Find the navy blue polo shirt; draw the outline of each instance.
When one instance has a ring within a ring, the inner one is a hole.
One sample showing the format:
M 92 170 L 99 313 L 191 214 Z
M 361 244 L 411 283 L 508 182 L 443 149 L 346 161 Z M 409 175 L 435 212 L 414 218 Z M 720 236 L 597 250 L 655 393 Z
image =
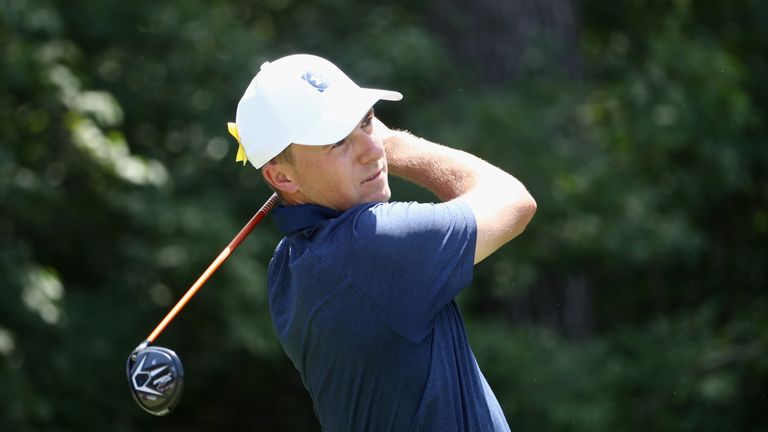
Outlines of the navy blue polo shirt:
M 269 300 L 273 323 L 284 350 L 297 369 L 312 398 L 316 415 L 325 431 L 508 431 L 508 426 L 497 401 L 479 369 L 468 342 L 463 322 L 454 298 L 472 279 L 477 230 L 473 213 L 467 205 L 459 201 L 437 204 L 405 203 L 400 202 L 363 204 L 342 212 L 314 205 L 278 207 L 273 213 L 278 226 L 286 236 L 278 245 L 269 266 Z

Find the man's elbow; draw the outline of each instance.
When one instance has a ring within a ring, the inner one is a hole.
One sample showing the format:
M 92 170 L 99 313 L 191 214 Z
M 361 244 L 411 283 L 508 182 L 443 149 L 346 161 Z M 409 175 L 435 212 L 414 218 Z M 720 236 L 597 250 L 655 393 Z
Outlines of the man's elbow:
M 537 203 L 535 199 L 534 199 L 532 195 L 528 194 L 527 198 L 524 204 L 524 212 L 527 216 L 527 220 L 526 224 L 531 221 L 537 210 Z
M 513 213 L 515 216 L 513 226 L 511 231 L 514 237 L 522 233 L 533 218 L 537 210 L 537 203 L 533 197 L 527 192 L 526 196 L 518 198 L 515 203 Z

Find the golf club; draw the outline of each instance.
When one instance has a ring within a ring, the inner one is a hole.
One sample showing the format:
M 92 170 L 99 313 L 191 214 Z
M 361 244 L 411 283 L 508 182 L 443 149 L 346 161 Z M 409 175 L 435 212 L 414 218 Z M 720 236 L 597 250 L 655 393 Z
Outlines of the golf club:
M 260 221 L 277 205 L 278 199 L 277 194 L 273 194 L 210 265 L 146 339 L 139 344 L 130 354 L 126 363 L 126 372 L 132 396 L 142 409 L 151 414 L 160 416 L 168 414 L 176 405 L 180 399 L 184 378 L 183 366 L 175 352 L 167 348 L 151 346 L 160 334 L 209 278 L 249 234 Z

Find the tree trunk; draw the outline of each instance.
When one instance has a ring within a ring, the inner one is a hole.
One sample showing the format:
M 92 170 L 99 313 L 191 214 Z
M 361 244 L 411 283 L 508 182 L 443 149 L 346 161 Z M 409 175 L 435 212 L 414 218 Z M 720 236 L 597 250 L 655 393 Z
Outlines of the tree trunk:
M 578 0 L 435 0 L 432 4 L 431 23 L 436 32 L 445 40 L 457 59 L 477 72 L 479 78 L 491 85 L 509 83 L 525 76 L 548 74 L 578 79 L 581 70 L 579 5 Z
M 537 286 L 505 306 L 507 320 L 511 323 L 531 323 L 547 327 L 566 337 L 576 340 L 586 339 L 592 335 L 594 328 L 592 301 L 592 291 L 585 277 L 581 275 L 570 275 L 562 277 L 543 278 Z

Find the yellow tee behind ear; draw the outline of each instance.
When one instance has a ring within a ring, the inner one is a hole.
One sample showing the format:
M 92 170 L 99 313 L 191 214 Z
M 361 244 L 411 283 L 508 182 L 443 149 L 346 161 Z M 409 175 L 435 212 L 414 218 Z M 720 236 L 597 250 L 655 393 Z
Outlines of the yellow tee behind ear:
M 240 140 L 238 131 L 236 123 L 228 122 L 227 125 L 229 133 L 237 140 L 238 144 L 238 149 L 236 157 L 236 162 L 243 162 L 244 166 L 248 160 L 243 146 Z

